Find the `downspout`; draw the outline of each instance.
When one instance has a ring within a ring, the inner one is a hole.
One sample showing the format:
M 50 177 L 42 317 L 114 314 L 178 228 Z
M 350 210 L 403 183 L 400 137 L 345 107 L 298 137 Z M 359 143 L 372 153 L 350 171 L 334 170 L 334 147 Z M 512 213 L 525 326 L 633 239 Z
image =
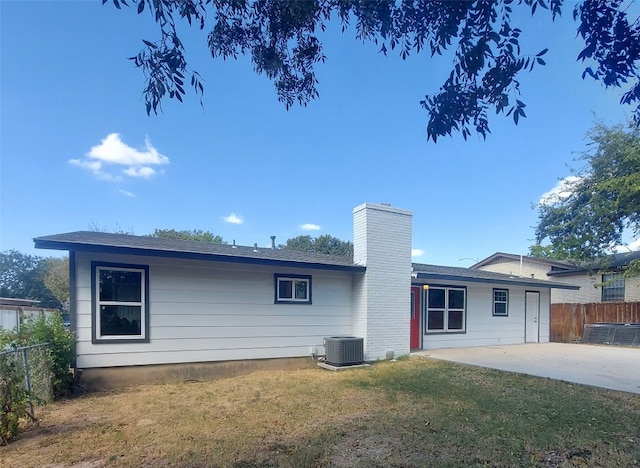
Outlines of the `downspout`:
M 76 342 L 74 344 L 74 351 L 71 365 L 74 370 L 77 366 L 76 360 L 77 356 L 77 296 L 76 286 L 77 281 L 76 276 L 76 252 L 70 249 L 69 254 L 69 284 L 70 288 L 69 305 L 70 330 L 76 338 Z

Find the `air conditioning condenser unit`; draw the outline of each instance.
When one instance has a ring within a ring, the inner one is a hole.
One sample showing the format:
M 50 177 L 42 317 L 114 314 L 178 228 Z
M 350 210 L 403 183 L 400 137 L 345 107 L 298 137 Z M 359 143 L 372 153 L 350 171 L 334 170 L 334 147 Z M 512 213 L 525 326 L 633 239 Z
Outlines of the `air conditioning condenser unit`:
M 351 336 L 336 336 L 324 338 L 325 356 L 325 363 L 335 366 L 341 366 L 358 365 L 364 363 L 363 342 L 363 338 Z

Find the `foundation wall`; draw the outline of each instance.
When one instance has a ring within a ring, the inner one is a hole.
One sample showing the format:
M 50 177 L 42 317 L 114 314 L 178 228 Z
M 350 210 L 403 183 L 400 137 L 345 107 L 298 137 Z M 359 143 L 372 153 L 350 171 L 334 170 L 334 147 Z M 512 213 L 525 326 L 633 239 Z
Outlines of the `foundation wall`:
M 89 391 L 109 390 L 146 384 L 177 383 L 187 381 L 205 381 L 242 375 L 261 370 L 293 370 L 316 367 L 316 362 L 309 357 L 305 358 L 294 358 L 226 361 L 217 362 L 174 364 L 150 365 L 94 368 L 78 370 L 80 387 L 84 390 Z

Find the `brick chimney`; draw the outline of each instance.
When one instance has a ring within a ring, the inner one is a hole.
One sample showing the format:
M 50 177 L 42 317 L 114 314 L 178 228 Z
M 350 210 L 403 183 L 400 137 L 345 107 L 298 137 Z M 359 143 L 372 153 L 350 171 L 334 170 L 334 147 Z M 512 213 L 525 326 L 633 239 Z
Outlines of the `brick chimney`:
M 386 204 L 371 204 L 365 203 L 354 208 L 354 263 L 367 267 L 365 273 L 354 278 L 353 295 L 353 334 L 364 338 L 365 360 L 385 359 L 391 351 L 395 357 L 408 354 L 410 350 L 410 295 L 411 277 L 412 213 Z

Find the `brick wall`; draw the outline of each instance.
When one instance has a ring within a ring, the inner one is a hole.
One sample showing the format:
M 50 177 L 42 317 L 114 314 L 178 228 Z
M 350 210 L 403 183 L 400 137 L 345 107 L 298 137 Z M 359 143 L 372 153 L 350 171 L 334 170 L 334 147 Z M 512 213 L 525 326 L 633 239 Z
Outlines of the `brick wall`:
M 601 287 L 594 287 L 602 282 L 602 273 L 596 273 L 590 275 L 586 274 L 566 276 L 551 277 L 552 280 L 570 284 L 580 286 L 580 290 L 552 290 L 552 303 L 580 303 L 584 304 L 601 302 L 602 295 L 602 291 Z M 625 281 L 625 302 L 640 302 L 640 278 L 635 278 L 627 278 Z
M 391 350 L 395 356 L 409 354 L 409 336 L 411 264 L 412 218 L 411 212 L 386 205 L 364 204 L 354 208 L 354 263 L 366 266 L 366 272 L 354 280 L 353 327 L 354 335 L 364 337 L 365 358 L 369 360 L 384 359 Z

